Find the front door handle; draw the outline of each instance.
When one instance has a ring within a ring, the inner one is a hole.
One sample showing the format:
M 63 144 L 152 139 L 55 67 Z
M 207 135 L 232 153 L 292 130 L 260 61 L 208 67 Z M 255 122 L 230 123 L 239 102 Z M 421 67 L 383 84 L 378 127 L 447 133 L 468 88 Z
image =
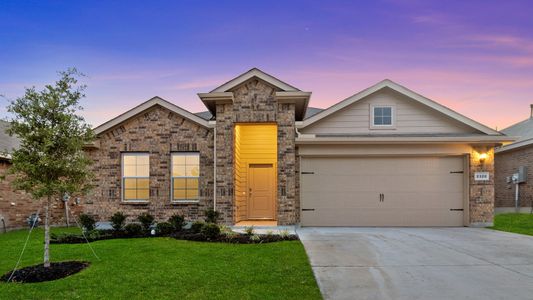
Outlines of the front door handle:
M 386 195 L 382 194 L 382 202 L 384 202 L 385 196 Z

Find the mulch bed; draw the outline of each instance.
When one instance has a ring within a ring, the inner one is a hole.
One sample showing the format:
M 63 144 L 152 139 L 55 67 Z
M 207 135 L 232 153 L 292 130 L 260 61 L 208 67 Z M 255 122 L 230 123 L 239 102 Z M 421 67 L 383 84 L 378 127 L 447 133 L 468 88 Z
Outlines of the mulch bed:
M 245 244 L 252 244 L 269 243 L 283 241 L 294 240 L 298 240 L 298 235 L 288 235 L 284 236 L 280 235 L 264 235 L 266 234 L 257 235 L 258 239 L 252 239 L 249 235 L 240 233 L 236 233 L 232 235 L 227 235 L 221 234 L 214 238 L 209 238 L 202 234 L 198 233 L 182 232 L 184 233 L 178 233 L 173 235 L 173 237 L 179 240 L 184 240 L 204 242 L 217 242 L 222 243 Z
M 204 242 L 214 242 L 240 244 L 251 244 L 268 243 L 291 240 L 299 240 L 297 235 L 271 235 L 261 234 L 255 236 L 258 238 L 252 239 L 249 235 L 242 233 L 235 233 L 231 235 L 227 235 L 221 234 L 214 238 L 210 238 L 201 233 L 194 233 L 190 230 L 186 230 L 168 235 L 152 235 L 148 234 L 140 235 L 128 235 L 123 232 L 115 232 L 106 230 L 94 237 L 87 235 L 87 240 L 90 242 L 101 240 L 105 240 L 121 238 L 139 238 L 162 237 L 172 237 L 180 240 L 184 240 Z M 67 234 L 54 237 L 52 237 L 50 243 L 53 244 L 78 244 L 87 242 L 83 236 L 79 234 Z
M 89 266 L 89 262 L 75 261 L 67 261 L 63 262 L 52 262 L 49 268 L 45 268 L 43 264 L 35 265 L 16 270 L 10 282 L 27 283 L 32 283 L 50 281 L 64 278 L 79 272 Z M 2 281 L 7 282 L 11 275 L 12 271 L 10 271 L 2 276 L 0 279 Z

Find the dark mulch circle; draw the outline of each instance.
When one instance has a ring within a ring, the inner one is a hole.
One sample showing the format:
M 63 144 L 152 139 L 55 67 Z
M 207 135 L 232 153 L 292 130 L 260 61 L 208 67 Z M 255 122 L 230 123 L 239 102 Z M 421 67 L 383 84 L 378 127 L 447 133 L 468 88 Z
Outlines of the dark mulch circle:
M 52 262 L 49 268 L 45 268 L 43 264 L 35 265 L 16 270 L 10 282 L 27 283 L 32 283 L 50 281 L 64 278 L 79 272 L 89 266 L 90 262 L 74 261 L 68 261 L 64 262 Z M 10 271 L 2 276 L 0 279 L 2 281 L 7 282 L 10 277 L 12 272 Z

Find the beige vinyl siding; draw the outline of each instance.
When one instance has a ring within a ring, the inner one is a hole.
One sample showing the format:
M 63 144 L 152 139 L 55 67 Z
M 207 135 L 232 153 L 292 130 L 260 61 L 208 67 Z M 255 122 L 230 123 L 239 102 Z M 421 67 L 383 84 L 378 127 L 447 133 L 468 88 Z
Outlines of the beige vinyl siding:
M 414 101 L 413 100 L 390 89 L 383 89 L 339 111 L 312 125 L 301 130 L 301 133 L 310 134 L 428 134 L 432 133 L 449 134 L 478 133 L 478 131 L 448 117 L 443 114 Z M 393 129 L 370 129 L 370 109 L 371 105 L 390 105 L 394 106 L 396 118 Z

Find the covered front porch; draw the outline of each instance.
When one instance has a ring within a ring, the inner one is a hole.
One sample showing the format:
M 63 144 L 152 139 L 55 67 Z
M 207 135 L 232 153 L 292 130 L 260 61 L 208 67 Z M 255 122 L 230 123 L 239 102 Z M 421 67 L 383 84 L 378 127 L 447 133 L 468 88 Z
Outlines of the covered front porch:
M 234 208 L 234 222 L 236 226 L 240 226 L 247 227 L 252 226 L 256 227 L 261 226 L 277 226 L 277 124 L 273 123 L 238 123 L 234 125 L 234 185 L 235 189 Z

